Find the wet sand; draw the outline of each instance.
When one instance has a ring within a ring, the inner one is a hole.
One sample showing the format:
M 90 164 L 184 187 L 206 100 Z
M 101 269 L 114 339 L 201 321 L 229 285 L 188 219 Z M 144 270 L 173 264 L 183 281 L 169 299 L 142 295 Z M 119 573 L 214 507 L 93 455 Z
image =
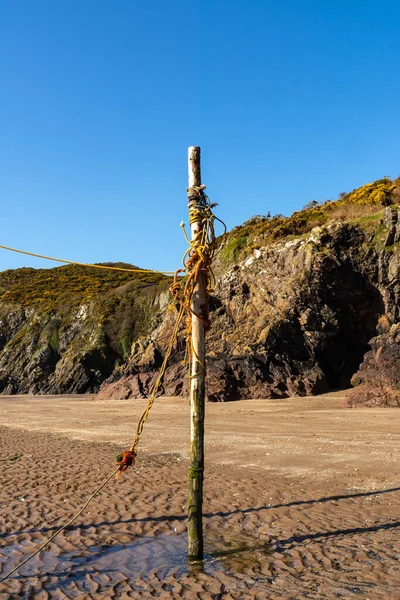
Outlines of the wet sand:
M 182 399 L 158 399 L 144 431 L 137 463 L 118 481 L 111 481 L 74 525 L 50 543 L 48 549 L 0 586 L 0 600 L 13 599 L 193 598 L 204 600 L 263 599 L 382 598 L 396 600 L 400 597 L 400 469 L 398 460 L 400 447 L 400 411 L 395 409 L 344 409 L 342 392 L 313 398 L 277 401 L 259 400 L 207 405 L 205 496 L 205 535 L 207 556 L 203 569 L 189 570 L 186 561 L 186 491 L 188 444 L 188 407 Z M 129 445 L 144 401 L 100 402 L 88 396 L 80 397 L 0 397 L 1 486 L 0 491 L 0 574 L 8 571 L 81 507 L 85 499 L 114 468 L 114 456 Z M 8 460 L 20 452 L 24 455 L 17 461 Z

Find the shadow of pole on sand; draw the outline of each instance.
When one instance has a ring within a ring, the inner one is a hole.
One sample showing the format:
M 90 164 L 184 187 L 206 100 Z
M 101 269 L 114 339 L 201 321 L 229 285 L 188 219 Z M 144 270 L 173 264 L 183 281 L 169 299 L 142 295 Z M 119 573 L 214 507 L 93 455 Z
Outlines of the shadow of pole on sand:
M 277 540 L 271 545 L 277 550 L 289 550 L 294 548 L 296 544 L 302 544 L 303 542 L 330 538 L 349 535 L 359 534 L 372 533 L 384 530 L 391 530 L 400 527 L 400 521 L 390 523 L 386 523 L 368 527 L 357 527 L 345 529 L 341 529 L 324 532 L 316 532 L 316 533 L 293 536 L 284 540 Z
M 237 509 L 233 511 L 221 511 L 214 513 L 205 514 L 204 517 L 225 516 L 231 516 L 237 514 L 249 514 L 255 512 L 280 508 L 316 504 L 355 498 L 359 498 L 371 496 L 375 496 L 383 494 L 396 492 L 400 491 L 400 487 L 390 488 L 382 490 L 363 492 L 359 492 L 351 494 L 336 495 L 324 497 L 316 499 L 304 500 L 296 500 L 286 503 L 271 505 L 265 505 L 258 507 L 250 507 L 243 509 Z

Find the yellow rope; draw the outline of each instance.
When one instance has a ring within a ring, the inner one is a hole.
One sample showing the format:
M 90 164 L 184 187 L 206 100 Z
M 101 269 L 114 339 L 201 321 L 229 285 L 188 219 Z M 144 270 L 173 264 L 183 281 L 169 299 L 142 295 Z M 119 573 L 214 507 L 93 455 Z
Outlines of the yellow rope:
M 184 314 L 185 306 L 182 304 L 179 310 L 174 329 L 161 367 L 147 406 L 139 419 L 134 440 L 130 448 L 130 452 L 136 456 L 136 447 L 139 441 L 140 436 L 143 430 L 144 425 L 148 418 L 149 412 L 153 405 L 157 392 L 158 391 L 167 366 L 168 361 L 172 352 L 174 344 L 178 336 L 179 330 Z
M 109 270 L 128 272 L 137 273 L 173 275 L 175 274 L 175 271 L 161 271 L 141 269 L 133 269 L 129 268 L 115 267 L 104 265 L 85 263 L 52 257 L 18 249 L 10 247 L 4 245 L 0 245 L 0 248 L 6 250 L 30 256 L 62 263 L 86 267 Z

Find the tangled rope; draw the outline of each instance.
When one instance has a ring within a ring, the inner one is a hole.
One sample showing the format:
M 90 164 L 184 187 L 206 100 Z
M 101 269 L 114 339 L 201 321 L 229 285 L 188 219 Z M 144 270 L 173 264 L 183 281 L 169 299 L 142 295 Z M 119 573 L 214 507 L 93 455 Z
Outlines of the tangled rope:
M 204 191 L 207 186 L 201 185 L 187 188 L 189 203 L 189 214 L 190 226 L 197 224 L 197 230 L 190 241 L 182 224 L 182 228 L 189 247 L 183 258 L 184 271 L 188 275 L 185 283 L 178 279 L 179 271 L 174 275 L 175 302 L 182 302 L 185 307 L 186 314 L 187 354 L 190 362 L 194 351 L 191 338 L 192 334 L 192 313 L 203 323 L 206 332 L 210 329 L 210 325 L 208 296 L 213 292 L 215 285 L 215 279 L 212 267 L 212 262 L 216 252 L 216 239 L 214 225 L 215 220 L 219 221 L 226 231 L 225 223 L 214 215 L 213 209 L 217 204 L 212 204 Z M 202 305 L 200 314 L 194 312 L 191 305 L 193 294 L 202 277 L 206 291 L 206 302 Z M 205 365 L 201 366 L 205 369 Z

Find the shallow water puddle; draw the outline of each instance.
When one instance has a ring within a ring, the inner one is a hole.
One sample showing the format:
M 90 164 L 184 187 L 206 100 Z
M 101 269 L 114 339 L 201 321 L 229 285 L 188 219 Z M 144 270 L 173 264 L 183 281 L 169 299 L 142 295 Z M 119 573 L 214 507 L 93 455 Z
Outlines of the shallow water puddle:
M 187 561 L 187 534 L 173 536 L 163 535 L 156 537 L 139 537 L 129 544 L 112 543 L 99 546 L 91 546 L 71 552 L 58 553 L 51 550 L 43 551 L 9 579 L 18 579 L 21 584 L 24 579 L 38 578 L 43 579 L 44 586 L 49 592 L 53 582 L 71 598 L 83 592 L 101 591 L 117 582 L 141 580 L 148 581 L 155 579 L 160 581 L 173 577 L 177 579 L 186 575 L 196 575 L 203 572 L 211 576 L 222 571 L 230 575 L 246 572 L 247 569 L 256 570 L 257 564 L 265 561 L 270 552 L 269 547 L 256 539 L 241 535 L 240 538 L 224 539 L 220 537 L 207 536 L 205 561 L 189 567 Z M 1 549 L 2 561 L 2 573 L 7 572 L 27 556 L 26 545 L 12 545 Z M 35 548 L 29 542 L 29 552 Z

